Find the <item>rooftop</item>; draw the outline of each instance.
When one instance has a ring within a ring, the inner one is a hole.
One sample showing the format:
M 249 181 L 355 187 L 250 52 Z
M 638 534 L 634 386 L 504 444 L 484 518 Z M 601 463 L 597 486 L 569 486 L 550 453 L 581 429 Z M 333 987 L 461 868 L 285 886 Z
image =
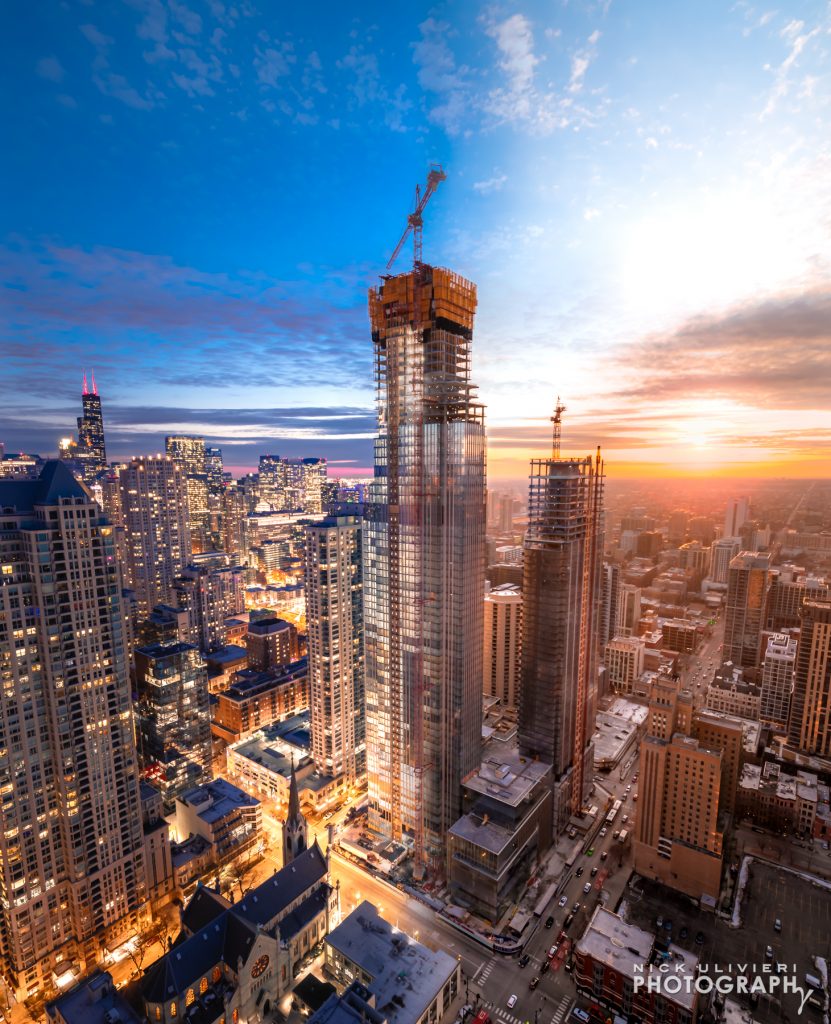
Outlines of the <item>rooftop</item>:
M 260 801 L 220 776 L 212 781 L 185 791 L 176 798 L 178 802 L 194 808 L 201 819 L 208 823 L 216 822 L 241 807 L 256 807 Z
M 113 984 L 112 976 L 107 972 L 97 970 L 59 998 L 47 1004 L 46 1010 L 49 1018 L 55 1021 L 62 1019 L 69 1024 L 106 1024 L 107 1015 L 114 1011 L 118 1014 L 119 1024 L 140 1024 L 140 1019 Z
M 647 973 L 650 962 L 657 962 L 653 954 L 655 938 L 652 934 L 626 922 L 616 914 L 598 905 L 583 937 L 577 940 L 576 953 L 589 956 L 596 962 L 601 963 L 627 977 L 634 979 L 636 974 Z M 698 958 L 691 953 L 670 943 L 667 949 L 668 957 L 658 957 L 672 965 L 669 973 L 654 975 L 659 978 L 669 977 L 677 971 L 693 977 L 698 964 Z M 667 993 L 666 998 L 676 1004 L 689 1008 L 693 1008 L 696 992 L 687 992 L 683 986 L 678 993 Z
M 463 786 L 468 790 L 492 797 L 515 808 L 528 798 L 536 786 L 550 771 L 550 765 L 518 755 L 518 751 L 509 749 L 497 752 L 485 751 L 486 755 L 479 768 L 470 773 L 463 781 Z
M 434 952 L 384 921 L 370 902 L 364 900 L 344 921 L 327 936 L 326 943 L 360 968 L 371 979 L 367 987 L 376 998 L 376 1009 L 393 1024 L 415 1024 L 427 1010 L 446 982 L 458 968 L 458 961 L 443 951 Z

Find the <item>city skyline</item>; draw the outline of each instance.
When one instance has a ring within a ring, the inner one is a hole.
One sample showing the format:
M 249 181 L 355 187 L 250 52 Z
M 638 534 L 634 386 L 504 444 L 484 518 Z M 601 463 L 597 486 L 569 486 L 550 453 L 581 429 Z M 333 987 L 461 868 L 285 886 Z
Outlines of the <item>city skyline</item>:
M 371 5 L 360 12 L 332 11 L 325 38 L 305 13 L 148 3 L 98 9 L 42 5 L 15 18 L 9 50 L 16 96 L 7 114 L 15 140 L 6 174 L 17 201 L 4 220 L 7 324 L 2 341 L 11 392 L 0 421 L 6 449 L 52 453 L 77 419 L 82 372 L 95 369 L 111 459 L 160 450 L 168 433 L 198 434 L 222 449 L 229 469 L 255 468 L 259 454 L 326 456 L 333 472 L 368 472 L 375 426 L 364 302 L 403 228 L 415 185 L 437 159 L 449 174 L 426 216 L 425 259 L 457 269 L 480 285 L 479 338 L 472 368 L 488 411 L 490 480 L 524 480 L 528 460 L 545 447 L 554 393 L 568 404 L 564 454 L 585 455 L 598 441 L 615 476 L 823 476 L 829 437 L 824 401 L 829 355 L 829 244 L 822 227 L 827 209 L 827 8 L 810 1 L 776 9 L 586 5 L 550 11 L 537 2 L 487 10 L 465 4 L 415 12 Z

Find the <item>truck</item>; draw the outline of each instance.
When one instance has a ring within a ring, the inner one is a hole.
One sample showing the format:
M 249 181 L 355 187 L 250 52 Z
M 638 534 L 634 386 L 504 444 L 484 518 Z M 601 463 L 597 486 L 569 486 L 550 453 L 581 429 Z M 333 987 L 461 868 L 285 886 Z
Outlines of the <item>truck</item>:
M 625 843 L 627 840 L 629 834 L 629 830 L 623 829 L 620 833 L 618 839 L 619 843 Z

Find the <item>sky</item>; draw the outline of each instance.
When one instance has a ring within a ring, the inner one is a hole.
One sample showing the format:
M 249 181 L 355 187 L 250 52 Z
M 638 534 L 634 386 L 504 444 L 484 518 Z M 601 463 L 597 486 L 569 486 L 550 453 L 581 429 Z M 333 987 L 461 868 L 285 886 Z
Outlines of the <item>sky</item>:
M 828 476 L 831 439 L 831 5 L 826 2 L 555 0 L 514 3 L 290 3 L 212 0 L 14 0 L 4 9 L 2 102 L 6 145 L 2 163 L 0 437 L 7 449 L 53 453 L 79 413 L 82 372 L 93 369 L 102 398 L 110 458 L 161 450 L 165 433 L 198 433 L 223 449 L 226 467 L 254 467 L 261 452 L 328 457 L 335 472 L 358 474 L 370 466 L 376 413 L 366 299 L 403 231 L 416 186 L 436 162 L 448 173 L 425 212 L 424 259 L 460 272 L 479 286 L 473 375 L 487 409 L 490 481 L 525 478 L 528 458 L 546 454 L 554 399 L 564 401 L 563 450 L 582 456 L 602 444 L 609 476 Z M 413 255 L 406 247 L 394 269 L 404 271 Z

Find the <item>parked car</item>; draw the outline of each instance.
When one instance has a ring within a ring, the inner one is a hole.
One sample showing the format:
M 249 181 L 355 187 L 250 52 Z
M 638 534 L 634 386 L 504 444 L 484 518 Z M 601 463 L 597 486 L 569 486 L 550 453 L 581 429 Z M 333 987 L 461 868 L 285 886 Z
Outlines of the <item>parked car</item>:
M 605 838 L 605 837 L 607 833 L 607 829 L 604 825 L 604 827 L 602 827 L 599 833 L 600 838 Z
M 555 944 L 550 947 L 548 951 L 548 955 L 549 959 L 553 959 L 557 953 L 559 948 L 559 944 Z
M 624 824 L 629 820 L 629 818 L 628 814 L 623 814 L 623 815 L 621 819 L 621 823 Z
M 779 934 L 782 930 L 782 926 L 781 919 L 776 918 L 774 922 L 774 930 Z
M 620 830 L 616 830 L 613 834 L 613 840 L 617 841 L 620 835 Z

